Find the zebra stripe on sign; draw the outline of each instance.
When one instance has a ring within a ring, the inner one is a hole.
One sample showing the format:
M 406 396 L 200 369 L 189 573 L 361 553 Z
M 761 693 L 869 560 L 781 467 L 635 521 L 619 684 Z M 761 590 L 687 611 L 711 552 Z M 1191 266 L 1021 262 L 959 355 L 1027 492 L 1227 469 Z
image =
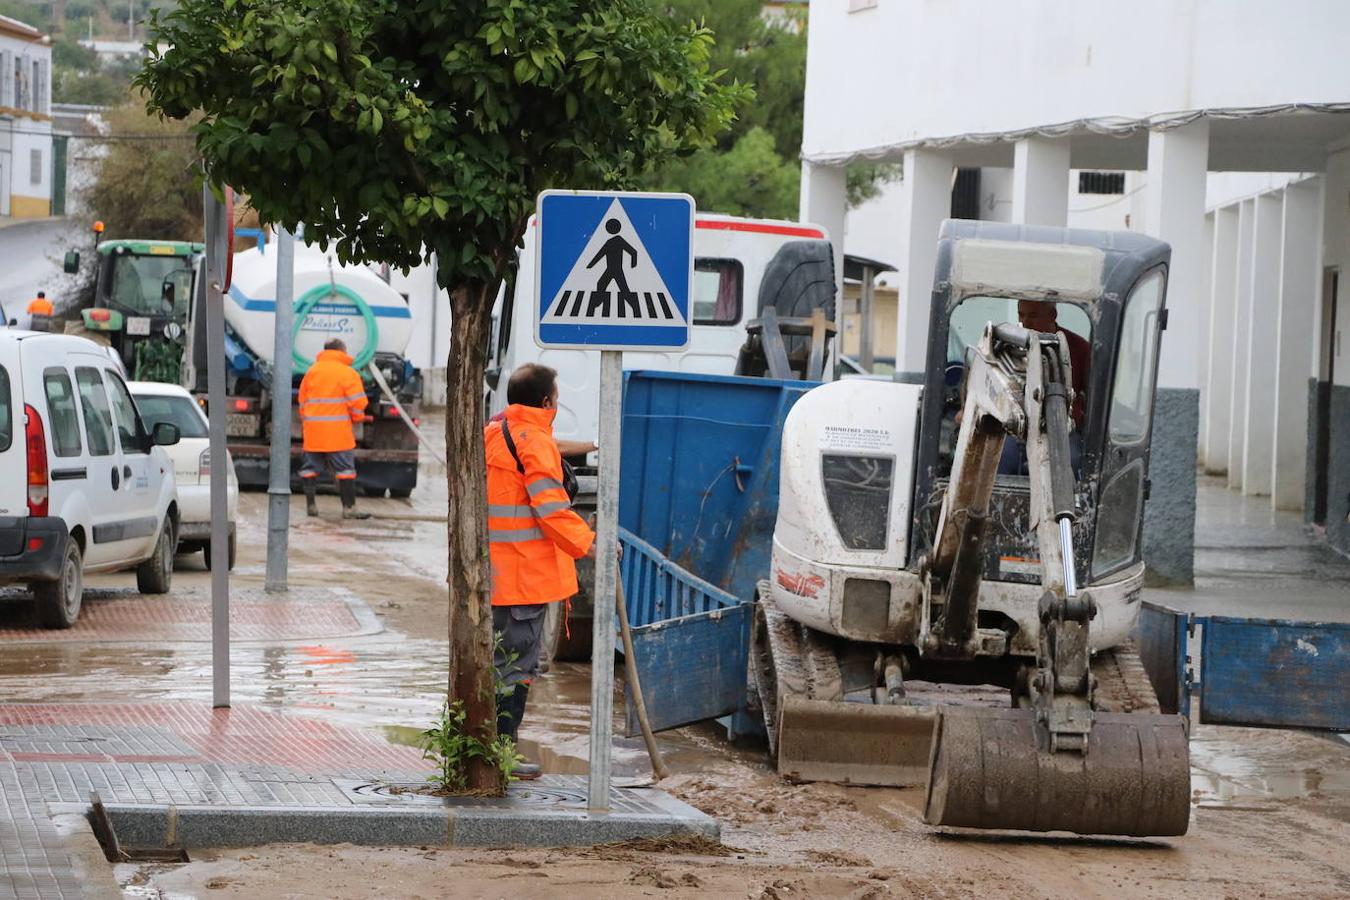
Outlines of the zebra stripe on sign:
M 541 321 L 546 324 L 667 326 L 685 328 L 686 322 L 632 223 L 618 199 L 612 203 L 550 303 Z

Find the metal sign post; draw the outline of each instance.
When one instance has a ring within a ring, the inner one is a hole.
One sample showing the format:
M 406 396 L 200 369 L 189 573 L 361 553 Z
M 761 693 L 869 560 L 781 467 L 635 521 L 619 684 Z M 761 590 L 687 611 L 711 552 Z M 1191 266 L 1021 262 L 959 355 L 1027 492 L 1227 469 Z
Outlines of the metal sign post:
M 229 604 L 227 493 L 226 407 L 223 292 L 228 289 L 230 215 L 226 204 L 217 199 L 208 185 L 203 187 L 206 224 L 206 278 L 205 315 L 207 328 L 209 451 L 212 462 L 210 477 L 210 523 L 212 622 L 212 663 L 213 707 L 230 707 Z
M 599 405 L 599 457 L 588 793 L 588 808 L 602 812 L 610 809 L 616 596 L 619 577 L 618 520 L 623 384 L 622 354 L 625 349 L 678 351 L 688 346 L 692 308 L 694 201 L 689 195 L 546 191 L 539 197 L 535 324 L 536 343 L 548 349 L 601 350 Z
M 273 406 L 268 494 L 269 500 L 268 535 L 265 588 L 269 592 L 286 592 L 288 588 L 288 537 L 290 502 L 292 374 L 292 350 L 294 282 L 294 236 L 284 228 L 278 230 L 277 243 L 276 311 L 275 316 L 272 380 Z

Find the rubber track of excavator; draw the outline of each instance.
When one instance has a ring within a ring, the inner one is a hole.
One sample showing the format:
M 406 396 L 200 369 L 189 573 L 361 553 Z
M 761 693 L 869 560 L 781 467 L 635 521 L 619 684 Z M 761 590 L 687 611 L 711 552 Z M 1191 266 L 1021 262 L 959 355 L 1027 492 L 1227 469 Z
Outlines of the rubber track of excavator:
M 1092 660 L 1091 671 L 1096 680 L 1094 697 L 1098 711 L 1128 713 L 1161 713 L 1156 693 L 1132 642 L 1097 654 Z
M 768 581 L 761 581 L 758 586 L 759 600 L 755 608 L 752 626 L 751 659 L 756 687 L 762 709 L 771 753 L 777 753 L 778 723 L 782 699 L 788 696 L 807 696 L 807 675 L 802 663 L 803 651 L 800 625 L 776 609 L 771 600 Z

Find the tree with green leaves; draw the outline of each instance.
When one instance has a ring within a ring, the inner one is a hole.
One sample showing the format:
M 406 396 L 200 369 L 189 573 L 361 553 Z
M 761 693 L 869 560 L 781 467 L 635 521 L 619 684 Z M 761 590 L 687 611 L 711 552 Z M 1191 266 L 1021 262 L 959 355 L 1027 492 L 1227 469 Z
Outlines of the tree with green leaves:
M 247 193 L 263 221 L 292 228 L 304 223 L 307 238 L 330 244 L 341 260 L 411 266 L 435 254 L 439 282 L 451 294 L 452 322 L 446 433 L 449 489 L 450 699 L 462 704 L 475 737 L 491 744 L 496 732 L 485 498 L 483 382 L 492 302 L 511 269 L 537 194 L 545 188 L 615 188 L 629 185 L 633 174 L 673 154 L 707 144 L 728 126 L 747 89 L 720 81 L 708 65 L 715 42 L 707 30 L 654 13 L 647 0 L 183 0 L 175 11 L 152 18 L 152 38 L 168 48 L 151 58 L 136 81 L 149 93 L 151 108 L 175 119 L 202 112 L 194 129 L 209 181 Z M 471 791 L 499 791 L 502 773 L 481 756 L 470 756 L 465 783 Z

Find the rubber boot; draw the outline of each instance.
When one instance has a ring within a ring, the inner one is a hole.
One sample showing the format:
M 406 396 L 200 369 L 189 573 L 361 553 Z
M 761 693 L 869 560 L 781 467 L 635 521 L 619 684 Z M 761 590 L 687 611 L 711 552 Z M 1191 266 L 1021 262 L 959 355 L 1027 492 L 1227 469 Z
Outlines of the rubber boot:
M 514 693 L 503 700 L 499 700 L 499 732 L 512 738 L 513 741 L 518 741 L 518 732 L 523 716 L 529 691 L 529 685 L 524 683 L 515 685 Z M 539 778 L 541 774 L 540 766 L 534 762 L 525 761 L 517 764 L 513 772 L 513 777 L 519 780 L 533 780 Z
M 302 486 L 306 501 L 306 514 L 310 517 L 318 517 L 318 511 L 316 497 L 316 479 L 312 478 L 305 478 L 301 480 Z
M 343 509 L 341 518 L 348 519 L 370 519 L 370 514 L 366 512 L 357 510 L 355 506 L 355 493 L 356 485 L 354 479 L 344 479 L 337 481 Z

